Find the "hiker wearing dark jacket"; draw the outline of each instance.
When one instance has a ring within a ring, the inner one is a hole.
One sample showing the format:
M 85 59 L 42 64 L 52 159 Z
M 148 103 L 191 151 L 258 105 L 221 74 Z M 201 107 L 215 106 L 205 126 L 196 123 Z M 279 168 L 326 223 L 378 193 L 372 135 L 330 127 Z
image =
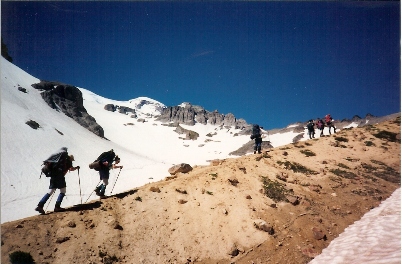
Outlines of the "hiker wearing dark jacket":
M 50 197 L 57 189 L 61 189 L 55 205 L 54 211 L 57 212 L 63 211 L 65 209 L 60 207 L 61 204 L 66 192 L 66 185 L 65 176 L 68 171 L 73 171 L 80 168 L 79 166 L 73 167 L 74 156 L 72 155 L 69 156 L 65 146 L 58 151 L 50 156 L 47 160 L 44 161 L 44 164 L 48 164 L 50 168 L 48 173 L 50 180 L 49 191 L 42 198 L 38 204 L 35 210 L 43 214 L 46 212 L 43 209 L 44 205 Z
M 307 126 L 309 137 L 310 139 L 315 138 L 314 135 L 315 134 L 314 123 L 312 119 L 308 122 Z
M 266 134 L 267 132 L 261 127 L 257 124 L 254 124 L 252 130 L 252 135 L 249 137 L 252 139 L 254 139 L 254 153 L 255 155 L 258 150 L 259 155 L 261 153 L 262 137 L 262 133 Z
M 95 192 L 97 195 L 101 197 L 101 198 L 105 196 L 106 187 L 108 184 L 109 178 L 110 172 L 109 174 L 110 169 L 121 168 L 122 170 L 123 166 L 117 166 L 117 165 L 120 161 L 120 157 L 116 156 L 112 149 L 110 151 L 103 153 L 102 154 L 98 159 L 98 160 L 100 166 L 98 172 L 99 170 L 100 179 L 102 182 L 102 184 L 96 187 Z

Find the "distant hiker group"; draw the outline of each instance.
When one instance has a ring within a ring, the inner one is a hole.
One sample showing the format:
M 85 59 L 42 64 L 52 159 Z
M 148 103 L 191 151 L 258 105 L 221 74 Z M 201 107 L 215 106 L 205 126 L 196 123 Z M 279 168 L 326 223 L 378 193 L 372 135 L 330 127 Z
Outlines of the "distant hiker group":
M 66 147 L 62 147 L 61 149 L 54 153 L 47 159 L 43 163 L 41 174 L 45 174 L 45 176 L 50 178 L 49 190 L 42 198 L 39 202 L 35 210 L 42 214 L 45 214 L 44 206 L 48 199 L 53 196 L 54 192 L 59 188 L 60 192 L 55 204 L 54 212 L 60 212 L 65 210 L 60 206 L 66 193 L 66 184 L 65 175 L 70 171 L 78 170 L 79 185 L 80 185 L 79 170 L 80 166 L 74 167 L 72 163 L 74 160 L 74 155 L 69 155 Z M 99 172 L 100 180 L 94 191 L 97 195 L 103 198 L 105 195 L 106 186 L 108 185 L 109 175 L 109 170 L 111 169 L 120 168 L 120 172 L 123 167 L 115 165 L 120 162 L 120 158 L 116 155 L 113 150 L 102 153 L 93 163 L 89 164 L 89 168 L 93 169 Z M 80 197 L 81 195 L 81 185 L 80 187 Z
M 325 119 L 325 124 L 324 122 L 321 118 L 317 118 L 316 122 L 314 124 L 314 120 L 312 120 L 312 119 L 308 121 L 307 126 L 308 134 L 310 139 L 315 138 L 315 130 L 314 126 L 316 126 L 320 131 L 320 137 L 324 135 L 324 127 L 326 126 L 328 127 L 329 135 L 331 135 L 331 128 L 335 129 L 334 130 L 334 133 L 336 133 L 336 129 L 333 123 L 333 119 L 330 114 L 327 114 L 324 119 Z
M 333 119 L 331 115 L 327 114 L 324 118 L 325 122 L 321 118 L 317 118 L 315 123 L 313 119 L 310 119 L 307 124 L 307 129 L 309 138 L 311 139 L 315 138 L 315 127 L 320 130 L 320 137 L 324 135 L 324 129 L 326 125 L 328 127 L 329 135 L 331 135 L 331 128 L 335 129 L 334 130 L 334 133 L 336 133 L 336 129 L 333 123 Z M 258 153 L 260 154 L 261 153 L 261 149 L 263 134 L 267 134 L 269 133 L 257 124 L 254 124 L 252 128 L 252 133 L 250 137 L 250 139 L 254 140 L 254 154 Z

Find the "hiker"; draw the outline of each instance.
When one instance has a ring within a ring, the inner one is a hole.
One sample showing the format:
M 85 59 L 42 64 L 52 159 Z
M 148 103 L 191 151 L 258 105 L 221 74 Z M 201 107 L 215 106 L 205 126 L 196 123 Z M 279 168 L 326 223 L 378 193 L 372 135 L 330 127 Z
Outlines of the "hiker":
M 102 199 L 105 195 L 106 187 L 108 185 L 109 177 L 109 170 L 112 169 L 118 168 L 122 169 L 124 167 L 122 166 L 116 166 L 118 165 L 120 161 L 120 157 L 116 156 L 113 150 L 112 148 L 112 150 L 102 153 L 95 162 L 99 163 L 99 167 L 97 170 L 99 171 L 100 179 L 102 182 L 102 184 L 96 187 L 95 190 L 96 195 L 100 196 Z
M 330 114 L 327 114 L 325 117 L 325 121 L 327 126 L 328 126 L 330 136 L 331 134 L 331 127 L 334 128 L 334 133 L 336 133 L 336 129 L 334 125 L 333 124 L 333 119 Z
M 56 189 L 60 189 L 60 192 L 55 204 L 54 212 L 60 212 L 65 210 L 60 207 L 61 204 L 66 192 L 66 185 L 65 176 L 68 171 L 73 171 L 80 168 L 79 166 L 73 167 L 74 155 L 68 155 L 67 148 L 63 146 L 60 150 L 53 154 L 46 160 L 44 162 L 46 169 L 43 169 L 47 177 L 50 177 L 50 181 L 49 190 L 42 198 L 38 204 L 35 210 L 43 214 L 46 212 L 43 209 L 44 205 L 50 197 L 56 190 Z
M 320 131 L 320 137 L 323 136 L 323 131 L 325 126 L 324 123 L 321 118 L 317 118 L 316 125 L 317 127 Z
M 316 137 L 314 137 L 315 134 L 314 123 L 312 119 L 311 118 L 308 122 L 307 126 L 309 138 L 311 139 Z
M 254 124 L 252 130 L 252 135 L 249 137 L 252 139 L 254 139 L 254 154 L 256 154 L 257 150 L 259 154 L 261 154 L 262 135 L 262 133 L 268 133 L 262 129 L 264 128 L 262 126 L 261 128 L 258 124 Z

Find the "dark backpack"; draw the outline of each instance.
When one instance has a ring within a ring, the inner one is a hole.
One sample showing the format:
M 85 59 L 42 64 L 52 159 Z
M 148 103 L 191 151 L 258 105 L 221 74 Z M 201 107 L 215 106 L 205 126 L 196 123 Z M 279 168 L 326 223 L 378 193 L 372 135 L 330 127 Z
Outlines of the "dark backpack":
M 308 130 L 313 130 L 314 128 L 314 123 L 309 122 L 307 125 Z
M 63 152 L 57 160 L 56 162 L 44 161 L 43 164 L 42 171 L 45 175 L 47 177 L 51 177 L 63 175 L 63 173 L 66 169 L 67 165 L 68 154 L 67 152 Z
M 103 152 L 93 163 L 89 164 L 89 168 L 98 171 L 102 167 L 102 163 L 106 161 L 110 164 L 111 163 L 112 163 L 116 155 L 115 154 L 112 149 L 111 151 Z
M 261 132 L 260 128 L 258 124 L 254 124 L 252 130 L 252 134 L 250 138 L 253 139 L 261 137 Z

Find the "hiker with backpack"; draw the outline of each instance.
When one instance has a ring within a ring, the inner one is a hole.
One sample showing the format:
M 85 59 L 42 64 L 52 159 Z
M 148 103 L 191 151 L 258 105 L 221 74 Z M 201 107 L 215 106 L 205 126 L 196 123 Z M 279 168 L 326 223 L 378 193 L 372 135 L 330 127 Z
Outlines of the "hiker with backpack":
M 327 126 L 328 126 L 330 136 L 331 134 L 331 128 L 334 128 L 334 133 L 336 133 L 336 129 L 334 125 L 333 124 L 333 119 L 330 114 L 327 114 L 325 117 L 325 121 Z
M 320 131 L 320 137 L 323 136 L 323 131 L 325 126 L 324 123 L 321 118 L 317 118 L 316 125 L 317 127 Z
M 55 205 L 54 212 L 60 212 L 65 210 L 60 207 L 61 204 L 66 192 L 66 185 L 65 176 L 68 171 L 73 171 L 80 168 L 79 166 L 73 167 L 74 155 L 68 155 L 67 148 L 63 147 L 44 161 L 44 166 L 41 171 L 47 176 L 45 177 L 50 177 L 50 181 L 49 190 L 42 198 L 38 204 L 35 210 L 42 214 L 46 213 L 43 208 L 48 199 L 52 196 L 57 189 L 61 189 Z
M 262 133 L 266 133 L 267 132 L 263 130 L 263 127 L 261 127 L 257 124 L 254 124 L 252 130 L 252 135 L 249 137 L 252 139 L 254 139 L 254 154 L 256 154 L 257 150 L 259 154 L 261 154 L 262 135 Z
M 312 119 L 310 120 L 309 121 L 307 125 L 308 133 L 310 139 L 315 138 L 314 136 L 315 134 L 314 123 Z
M 90 164 L 90 168 L 94 169 L 98 171 L 99 171 L 100 179 L 102 182 L 102 184 L 96 187 L 95 190 L 96 195 L 100 196 L 102 199 L 105 195 L 106 187 L 108 185 L 109 177 L 110 172 L 109 174 L 110 169 L 120 168 L 121 169 L 124 167 L 116 165 L 120 162 L 120 158 L 114 153 L 113 148 L 112 150 L 105 152 L 104 152 L 94 161 L 95 162 Z

